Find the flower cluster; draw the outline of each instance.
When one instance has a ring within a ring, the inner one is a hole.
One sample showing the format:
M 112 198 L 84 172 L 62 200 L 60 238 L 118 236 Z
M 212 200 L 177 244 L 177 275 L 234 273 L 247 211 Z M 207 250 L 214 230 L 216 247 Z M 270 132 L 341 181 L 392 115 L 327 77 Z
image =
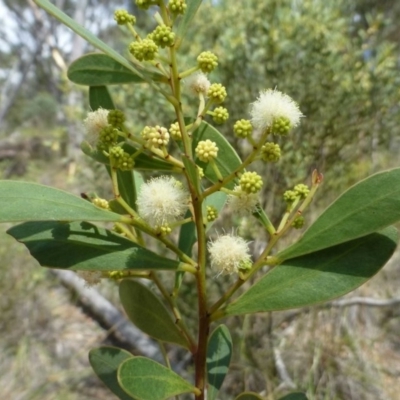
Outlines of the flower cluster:
M 218 57 L 213 53 L 209 51 L 204 51 L 197 57 L 198 66 L 202 72 L 207 73 L 209 73 L 213 71 L 218 65 Z
M 87 117 L 84 121 L 84 126 L 90 142 L 96 141 L 101 130 L 106 127 L 109 123 L 108 122 L 108 115 L 109 111 L 100 107 L 98 110 L 88 113 Z
M 181 183 L 177 181 L 171 176 L 160 176 L 142 184 L 137 200 L 138 207 L 140 216 L 151 226 L 155 228 L 160 228 L 169 224 L 175 221 L 184 215 L 188 207 L 189 199 L 189 195 L 183 187 Z
M 253 128 L 250 121 L 248 120 L 242 119 L 235 122 L 234 127 L 234 134 L 240 138 L 244 139 L 248 137 L 252 134 Z
M 236 185 L 232 193 L 229 195 L 227 200 L 231 210 L 234 213 L 239 213 L 239 215 L 247 215 L 252 214 L 255 210 L 260 201 L 259 193 L 249 193 L 243 190 L 240 185 Z
M 154 127 L 146 126 L 141 133 L 142 138 L 146 141 L 149 148 L 153 147 L 156 148 L 160 148 L 167 145 L 169 142 L 170 135 L 167 129 L 158 125 Z
M 170 0 L 168 4 L 168 7 L 171 13 L 176 15 L 180 14 L 184 14 L 184 13 L 186 10 L 187 6 L 185 0 Z
M 169 27 L 165 25 L 160 25 L 156 27 L 156 29 L 150 34 L 149 34 L 148 38 L 154 41 L 154 43 L 162 48 L 168 47 L 172 47 L 174 43 L 175 37 L 175 33 L 171 31 L 173 30 Z
M 215 142 L 210 141 L 212 140 L 207 139 L 207 140 L 199 142 L 195 150 L 198 159 L 204 162 L 208 162 L 215 159 L 217 156 L 218 152 L 218 148 Z
M 255 172 L 244 172 L 240 178 L 239 183 L 241 188 L 244 192 L 249 194 L 252 193 L 256 193 L 260 191 L 262 187 L 263 183 L 261 176 Z
M 142 61 L 149 61 L 154 60 L 157 54 L 158 50 L 158 46 L 151 38 L 146 38 L 139 42 L 132 42 L 129 46 L 129 51 L 137 60 Z
M 136 18 L 135 16 L 128 13 L 128 11 L 124 10 L 116 10 L 114 13 L 114 18 L 118 25 L 124 25 L 129 23 L 131 24 L 135 24 L 136 22 Z
M 133 169 L 134 165 L 134 161 L 132 156 L 128 153 L 124 151 L 122 147 L 118 146 L 113 146 L 109 151 L 111 162 L 113 167 L 119 169 L 123 171 L 128 171 Z
M 213 83 L 209 88 L 208 93 L 207 91 L 207 96 L 211 99 L 216 103 L 222 103 L 225 99 L 227 95 L 226 89 L 225 88 L 222 84 L 218 83 Z
M 255 102 L 251 104 L 250 114 L 253 127 L 262 132 L 263 132 L 270 128 L 274 127 L 274 133 L 287 133 L 287 128 L 291 128 L 295 127 L 299 124 L 300 119 L 303 115 L 298 106 L 288 95 L 276 90 L 269 89 L 260 93 L 259 97 Z
M 281 150 L 279 144 L 278 144 L 271 142 L 266 142 L 261 148 L 261 150 L 260 155 L 262 160 L 266 162 L 276 162 L 280 159 L 281 155 Z
M 170 125 L 169 131 L 172 138 L 177 141 L 182 139 L 182 135 L 180 129 L 179 124 L 180 123 L 176 122 Z
M 229 117 L 229 113 L 227 109 L 224 107 L 216 107 L 211 113 L 213 120 L 216 124 L 222 124 L 227 121 Z
M 251 268 L 251 259 L 248 244 L 243 238 L 230 234 L 225 234 L 227 235 L 220 236 L 214 241 L 209 242 L 208 247 L 211 263 L 211 267 L 217 271 L 218 275 L 225 274 L 230 274 L 237 273 L 241 270 L 247 270 Z
M 201 94 L 205 95 L 207 94 L 211 84 L 206 75 L 202 73 L 198 72 L 188 77 L 187 81 L 186 79 L 186 84 L 189 88 L 194 94 Z

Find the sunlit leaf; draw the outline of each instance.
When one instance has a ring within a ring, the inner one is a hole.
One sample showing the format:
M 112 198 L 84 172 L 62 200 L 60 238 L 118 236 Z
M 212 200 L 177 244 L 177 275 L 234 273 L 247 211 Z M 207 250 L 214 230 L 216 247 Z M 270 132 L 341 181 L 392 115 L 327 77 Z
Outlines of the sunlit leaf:
M 188 382 L 171 370 L 152 360 L 142 357 L 135 357 L 122 363 L 118 371 L 118 380 L 121 386 L 126 392 L 137 400 L 165 400 L 177 395 L 184 393 L 194 393 L 198 390 Z
M 94 111 L 100 108 L 111 110 L 115 109 L 115 106 L 107 87 L 105 86 L 89 86 L 89 103 L 92 110 Z
M 346 191 L 324 211 L 320 217 L 311 225 L 298 242 L 278 254 L 279 259 L 288 259 L 329 247 L 376 232 L 390 225 L 400 221 L 400 169 L 394 169 L 373 175 L 361 181 Z
M 108 55 L 99 53 L 91 53 L 83 56 L 74 61 L 68 68 L 68 78 L 74 83 L 87 86 L 102 86 L 118 84 L 135 83 L 140 83 L 144 80 L 131 70 L 131 68 L 128 68 Z M 154 73 L 152 75 L 146 73 L 147 77 L 153 80 L 157 80 L 164 79 L 162 75 Z
M 104 346 L 102 347 L 93 349 L 89 351 L 89 361 L 95 373 L 108 388 L 121 400 L 132 400 L 132 397 L 122 390 L 118 382 L 117 375 L 117 371 L 120 364 L 126 360 L 134 357 L 127 351 L 119 348 L 108 346 Z
M 152 290 L 138 282 L 133 280 L 125 279 L 120 284 L 120 291 L 119 289 L 120 298 L 126 313 L 130 319 L 137 327 L 150 336 L 161 341 L 166 342 L 174 343 L 187 348 L 187 343 L 170 314 L 162 303 Z
M 275 267 L 226 308 L 225 315 L 232 315 L 288 309 L 309 306 L 328 301 L 345 294 L 353 290 L 363 284 L 378 272 L 390 258 L 396 248 L 398 237 L 396 229 L 390 226 L 379 233 L 375 233 L 323 250 L 286 261 L 281 265 Z
M 208 395 L 208 400 L 215 400 L 221 387 L 225 377 L 229 370 L 229 366 L 232 354 L 233 345 L 232 344 L 232 340 L 228 328 L 224 325 L 220 325 L 214 330 L 209 339 L 207 350 L 207 379 L 209 384 Z
M 121 236 L 86 222 L 64 223 L 60 222 L 49 221 L 45 222 L 27 222 L 11 228 L 6 232 L 25 245 L 36 260 L 44 267 L 78 270 L 110 271 L 117 270 L 174 270 L 178 268 L 179 262 L 159 256 L 151 251 L 144 248 Z
M 81 198 L 58 189 L 33 183 L 7 180 L 0 181 L 0 222 L 41 221 L 106 221 L 115 222 L 120 220 L 121 216 L 112 212 L 98 208 L 91 203 Z

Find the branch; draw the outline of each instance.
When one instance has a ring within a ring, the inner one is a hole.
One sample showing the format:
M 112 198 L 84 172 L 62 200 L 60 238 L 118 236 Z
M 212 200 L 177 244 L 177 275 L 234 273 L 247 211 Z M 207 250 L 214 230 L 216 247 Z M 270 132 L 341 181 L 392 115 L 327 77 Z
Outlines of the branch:
M 351 297 L 353 298 L 348 298 L 337 300 L 327 303 L 323 306 L 328 307 L 330 306 L 335 307 L 347 307 L 355 305 L 364 305 L 374 307 L 388 307 L 400 304 L 400 298 L 384 299 L 376 299 L 368 297 Z
M 350 297 L 352 298 L 347 298 L 336 300 L 319 305 L 315 306 L 321 308 L 328 308 L 333 307 L 340 308 L 354 306 L 383 307 L 391 307 L 400 304 L 400 297 L 396 297 L 391 299 L 377 299 L 369 297 Z M 300 314 L 309 312 L 313 307 L 305 307 L 300 309 L 292 310 L 288 310 L 279 322 L 278 325 L 282 324 L 284 322 L 288 322 L 293 320 Z

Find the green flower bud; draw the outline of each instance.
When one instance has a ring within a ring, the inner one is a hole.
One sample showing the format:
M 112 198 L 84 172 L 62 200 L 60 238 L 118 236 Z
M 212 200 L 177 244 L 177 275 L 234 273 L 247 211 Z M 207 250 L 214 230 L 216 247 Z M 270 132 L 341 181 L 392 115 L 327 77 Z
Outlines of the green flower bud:
M 122 111 L 118 110 L 110 110 L 107 116 L 108 123 L 114 127 L 114 128 L 118 128 L 118 129 L 122 127 L 125 121 L 125 115 Z
M 292 225 L 295 229 L 299 229 L 303 227 L 305 222 L 305 220 L 303 216 L 297 216 L 294 220 L 292 224 Z
M 260 191 L 262 187 L 263 183 L 261 176 L 255 172 L 244 172 L 240 178 L 239 183 L 241 188 L 244 192 L 249 194 L 252 193 L 256 193 Z
M 218 217 L 218 213 L 217 209 L 213 206 L 208 206 L 206 207 L 207 215 L 207 221 L 210 222 L 211 222 L 217 219 Z
M 310 192 L 310 191 L 307 185 L 303 184 L 297 184 L 294 188 L 294 190 L 301 199 L 303 199 L 307 197 Z
M 182 140 L 182 135 L 180 130 L 179 123 L 178 122 L 171 124 L 171 125 L 169 129 L 170 134 L 173 139 L 177 141 Z
M 170 234 L 172 230 L 170 226 L 167 224 L 163 224 L 162 226 L 158 227 L 159 233 L 160 231 L 161 236 L 164 236 Z
M 199 173 L 199 177 L 201 180 L 204 176 L 204 171 L 202 167 L 201 169 L 201 167 L 197 165 L 198 175 Z
M 158 47 L 154 41 L 148 38 L 146 38 L 139 42 L 132 42 L 129 46 L 129 51 L 137 60 L 141 61 L 146 60 L 144 61 L 149 61 L 154 60 L 158 51 Z
M 212 118 L 213 116 L 213 121 L 217 124 L 222 124 L 227 121 L 229 117 L 229 113 L 227 109 L 223 107 L 218 107 L 213 110 Z
M 156 148 L 160 148 L 167 145 L 169 142 L 170 135 L 167 129 L 158 125 L 153 127 L 146 126 L 141 133 L 142 138 L 146 141 L 149 148 L 153 147 Z
M 126 275 L 124 271 L 111 271 L 108 273 L 108 277 L 113 280 L 118 280 L 122 279 L 126 277 Z
M 124 25 L 129 23 L 134 25 L 136 22 L 136 17 L 133 15 L 129 14 L 127 10 L 126 10 L 120 9 L 122 10 L 116 10 L 114 13 L 114 18 L 118 25 Z
M 101 198 L 94 198 L 92 201 L 93 204 L 98 207 L 104 209 L 108 210 L 110 209 L 109 204 L 110 203 L 106 200 Z
M 157 5 L 158 3 L 158 1 L 156 0 L 136 0 L 136 4 L 138 7 L 138 8 L 146 10 L 151 6 L 153 5 Z
M 174 43 L 175 37 L 175 33 L 171 31 L 173 30 L 169 27 L 165 25 L 159 25 L 152 33 L 148 35 L 148 38 L 154 41 L 155 44 L 163 48 L 168 47 L 172 47 Z
M 184 14 L 185 11 L 187 7 L 185 0 L 170 0 L 168 6 L 169 9 L 172 14 L 176 15 L 180 14 Z
M 279 135 L 287 135 L 290 130 L 291 126 L 289 118 L 281 117 L 279 118 L 274 119 L 272 126 L 272 133 Z
M 215 142 L 212 141 L 208 139 L 207 140 L 199 142 L 195 150 L 196 155 L 200 160 L 204 162 L 208 162 L 216 158 L 218 153 L 218 148 Z
M 200 54 L 197 59 L 198 65 L 202 72 L 204 73 L 208 73 L 212 71 L 217 67 L 218 63 L 218 57 L 213 53 L 209 51 L 205 51 Z
M 247 271 L 251 269 L 252 265 L 252 261 L 250 260 L 244 260 L 240 262 L 238 267 L 239 271 Z
M 134 165 L 134 161 L 131 155 L 123 150 L 120 146 L 115 146 L 110 149 L 110 157 L 112 162 L 112 166 L 123 171 L 127 171 L 132 170 Z
M 266 162 L 276 162 L 280 159 L 281 155 L 281 150 L 279 144 L 278 144 L 271 142 L 267 142 L 261 147 L 261 151 L 260 156 L 261 154 L 261 159 Z
M 284 201 L 288 203 L 293 203 L 298 197 L 298 193 L 293 190 L 288 190 L 284 192 L 283 197 Z
M 102 149 L 106 149 L 116 143 L 118 139 L 119 133 L 117 129 L 110 125 L 108 125 L 101 129 L 99 136 L 98 147 Z
M 215 103 L 222 103 L 225 99 L 227 95 L 226 89 L 223 85 L 218 83 L 213 83 L 210 87 L 207 93 L 207 96 L 212 99 Z
M 244 139 L 248 137 L 252 134 L 253 128 L 251 122 L 248 120 L 242 119 L 235 122 L 234 127 L 234 134 L 240 138 Z

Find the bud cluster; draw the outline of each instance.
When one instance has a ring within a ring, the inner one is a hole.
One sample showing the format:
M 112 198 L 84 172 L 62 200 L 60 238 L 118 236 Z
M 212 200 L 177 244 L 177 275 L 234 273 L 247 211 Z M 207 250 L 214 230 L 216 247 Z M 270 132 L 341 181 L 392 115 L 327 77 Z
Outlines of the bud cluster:
M 158 125 L 154 127 L 146 126 L 141 133 L 142 138 L 146 141 L 147 147 L 152 148 L 150 147 L 157 148 L 161 148 L 167 145 L 169 142 L 170 135 L 167 129 Z
M 215 142 L 212 142 L 212 141 L 208 139 L 204 141 L 200 141 L 197 146 L 195 151 L 198 158 L 200 160 L 204 162 L 208 162 L 215 159 L 217 156 L 218 152 L 218 148 Z
M 113 167 L 119 169 L 123 171 L 128 171 L 133 169 L 134 165 L 134 161 L 132 156 L 128 153 L 123 150 L 121 146 L 115 146 L 111 148 L 109 152 L 111 161 Z
M 240 178 L 239 183 L 241 188 L 244 192 L 248 194 L 252 193 L 256 193 L 260 191 L 262 187 L 263 183 L 261 176 L 255 172 L 244 172 Z

